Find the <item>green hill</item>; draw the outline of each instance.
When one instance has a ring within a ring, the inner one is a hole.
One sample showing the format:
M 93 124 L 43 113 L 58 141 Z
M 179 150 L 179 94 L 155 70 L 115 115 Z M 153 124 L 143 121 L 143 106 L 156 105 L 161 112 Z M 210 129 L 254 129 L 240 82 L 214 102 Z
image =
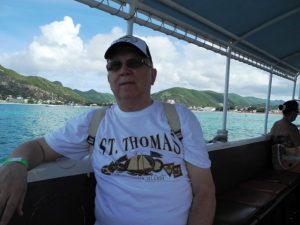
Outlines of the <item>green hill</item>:
M 101 93 L 97 92 L 94 90 L 90 90 L 86 92 L 83 92 L 79 90 L 75 89 L 73 91 L 82 97 L 83 97 L 87 100 L 92 103 L 95 102 L 93 103 L 109 104 L 113 104 L 111 103 L 115 102 L 115 99 L 113 95 L 108 93 Z
M 173 88 L 169 89 L 152 94 L 153 99 L 165 101 L 172 99 L 179 103 L 181 103 L 187 106 L 206 107 L 208 106 L 213 107 L 219 107 L 223 105 L 223 94 L 211 91 L 205 90 L 207 91 L 200 91 L 189 89 L 178 87 Z M 251 106 L 256 107 L 264 107 L 267 100 L 253 97 L 243 97 L 234 93 L 230 93 L 228 97 L 228 101 L 229 107 L 247 107 Z M 278 105 L 283 103 L 283 101 L 270 101 L 270 106 L 277 107 Z
M 64 87 L 61 82 L 57 81 L 52 82 L 43 78 L 36 76 L 23 76 L 12 70 L 6 69 L 0 65 L 0 98 L 4 99 L 11 94 L 14 98 L 21 96 L 24 98 L 32 99 L 33 102 L 39 100 L 47 101 L 54 99 L 55 103 L 67 104 L 71 102 L 76 103 L 89 105 L 95 103 L 101 105 L 106 105 L 115 102 L 115 99 L 113 95 L 108 93 L 101 93 L 91 90 L 85 92 L 78 90 L 73 90 L 67 87 Z M 152 94 L 152 98 L 154 99 L 163 101 L 174 100 L 179 103 L 189 106 L 204 107 L 221 107 L 223 104 L 223 94 L 208 90 L 200 91 L 179 87 L 175 87 Z M 229 107 L 247 107 L 251 106 L 256 107 L 264 107 L 266 100 L 253 97 L 244 97 L 230 92 L 228 101 Z M 271 101 L 271 106 L 276 107 L 284 101 Z
M 199 106 L 203 107 L 207 106 L 211 106 L 215 107 L 219 106 L 219 102 L 223 102 L 222 95 L 222 94 L 211 91 L 200 91 L 178 87 L 174 87 L 176 88 L 173 88 L 162 91 L 152 94 L 153 99 L 164 101 L 166 101 L 170 99 L 172 99 L 187 106 Z
M 6 97 L 10 95 L 15 98 L 20 96 L 34 100 L 41 100 L 45 101 L 54 99 L 56 103 L 60 102 L 65 104 L 71 102 L 82 104 L 88 104 L 92 103 L 103 104 L 113 101 L 114 99 L 113 95 L 109 94 L 104 94 L 98 93 L 92 90 L 87 92 L 76 91 L 64 86 L 58 81 L 52 82 L 46 79 L 36 76 L 23 76 L 14 71 L 5 68 L 0 65 L 0 96 Z

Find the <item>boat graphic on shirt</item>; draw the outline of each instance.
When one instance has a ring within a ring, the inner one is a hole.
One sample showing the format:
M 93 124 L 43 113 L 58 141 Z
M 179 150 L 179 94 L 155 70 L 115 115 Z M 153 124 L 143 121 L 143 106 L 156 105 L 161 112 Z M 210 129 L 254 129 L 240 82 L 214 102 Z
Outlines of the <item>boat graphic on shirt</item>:
M 110 175 L 117 171 L 120 173 L 125 172 L 133 176 L 142 176 L 153 175 L 153 173 L 158 173 L 163 170 L 169 175 L 167 176 L 172 176 L 177 177 L 182 176 L 182 171 L 180 165 L 175 165 L 174 163 L 170 163 L 164 164 L 162 160 L 161 161 L 162 156 L 161 154 L 150 150 L 150 154 L 148 155 L 143 154 L 141 155 L 136 154 L 129 158 L 127 154 L 115 161 L 113 161 L 108 165 L 103 166 L 101 170 L 102 174 Z

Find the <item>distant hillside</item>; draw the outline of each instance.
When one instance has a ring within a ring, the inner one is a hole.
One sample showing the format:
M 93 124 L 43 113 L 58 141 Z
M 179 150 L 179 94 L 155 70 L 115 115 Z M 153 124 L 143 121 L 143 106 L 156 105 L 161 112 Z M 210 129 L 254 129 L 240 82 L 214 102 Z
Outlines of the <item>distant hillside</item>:
M 113 103 L 116 100 L 112 94 L 95 92 L 95 90 L 90 90 L 85 92 L 78 90 L 73 90 L 67 87 L 65 87 L 58 81 L 53 82 L 37 76 L 23 76 L 12 70 L 6 69 L 0 65 L 0 97 L 4 98 L 11 94 L 15 98 L 19 96 L 26 98 L 38 100 L 45 100 L 54 99 L 66 104 L 70 102 L 84 104 L 90 104 L 95 103 L 100 105 Z M 187 106 L 206 107 L 206 106 L 215 107 L 220 107 L 223 103 L 223 94 L 211 91 L 200 91 L 178 87 L 174 87 L 169 89 L 152 94 L 153 99 L 165 101 L 172 99 Z M 228 103 L 230 107 L 236 107 L 234 106 L 245 107 L 249 106 L 260 107 L 264 107 L 266 100 L 253 97 L 244 97 L 230 92 Z M 271 106 L 276 107 L 284 101 L 271 101 Z
M 53 98 L 57 101 L 60 101 L 64 103 L 71 102 L 83 104 L 88 104 L 92 103 L 103 104 L 114 101 L 113 95 L 109 94 L 105 94 L 99 93 L 93 90 L 87 92 L 83 92 L 65 87 L 58 81 L 52 82 L 43 78 L 36 76 L 23 76 L 14 71 L 5 68 L 0 65 L 0 96 L 6 96 L 11 95 L 14 97 L 23 96 L 21 97 L 28 98 L 38 100 L 48 100 Z
M 223 102 L 222 94 L 211 91 L 200 91 L 189 89 L 176 87 L 174 88 L 169 89 L 162 91 L 161 91 L 152 95 L 153 99 L 159 100 L 166 101 L 169 99 L 172 99 L 187 106 L 203 106 L 201 107 L 210 106 L 215 107 L 219 106 L 219 103 Z
M 223 103 L 223 94 L 211 91 L 200 91 L 184 88 L 177 87 L 158 92 L 152 95 L 153 99 L 164 101 L 167 101 L 168 99 L 172 99 L 187 106 L 205 107 L 209 106 L 214 107 L 220 107 Z M 230 107 L 236 107 L 234 106 L 245 107 L 249 106 L 258 107 L 264 107 L 267 100 L 253 97 L 243 97 L 234 93 L 230 93 L 228 97 L 228 103 Z M 271 100 L 270 105 L 276 107 L 284 102 L 280 100 L 272 101 Z
M 113 95 L 108 93 L 101 93 L 97 92 L 94 90 L 90 90 L 86 92 L 83 92 L 79 90 L 75 89 L 73 91 L 82 97 L 83 97 L 89 101 L 89 102 L 100 103 L 111 103 L 115 102 L 115 99 Z

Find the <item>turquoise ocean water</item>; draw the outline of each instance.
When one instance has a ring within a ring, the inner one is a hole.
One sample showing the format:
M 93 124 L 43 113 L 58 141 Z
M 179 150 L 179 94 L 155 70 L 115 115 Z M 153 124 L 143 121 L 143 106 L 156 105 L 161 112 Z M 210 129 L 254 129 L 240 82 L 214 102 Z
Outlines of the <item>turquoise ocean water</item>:
M 20 144 L 31 139 L 42 136 L 46 133 L 61 126 L 69 119 L 78 115 L 83 112 L 92 109 L 89 107 L 57 106 L 35 105 L 9 104 L 0 104 L 0 161 L 7 157 L 10 151 Z M 227 116 L 228 121 L 227 126 L 229 137 L 229 141 L 261 136 L 264 131 L 264 121 L 265 115 L 263 114 L 237 113 L 229 112 Z M 195 113 L 201 124 L 205 139 L 209 140 L 215 136 L 217 130 L 222 128 L 222 112 L 195 112 Z M 269 129 L 275 121 L 281 118 L 281 115 L 270 114 L 269 117 Z M 295 124 L 299 124 L 300 120 L 298 119 Z

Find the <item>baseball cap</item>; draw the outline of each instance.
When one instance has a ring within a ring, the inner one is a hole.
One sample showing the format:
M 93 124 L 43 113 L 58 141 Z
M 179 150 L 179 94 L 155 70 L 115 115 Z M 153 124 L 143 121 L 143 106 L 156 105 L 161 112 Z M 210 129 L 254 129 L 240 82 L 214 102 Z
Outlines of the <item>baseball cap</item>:
M 147 58 L 149 58 L 151 61 L 152 63 L 152 59 L 148 46 L 145 41 L 137 37 L 130 35 L 126 35 L 122 37 L 112 42 L 112 43 L 105 53 L 104 57 L 107 59 L 111 58 L 114 53 L 118 47 L 125 46 L 131 46 L 137 49 L 138 51 L 139 52 Z

